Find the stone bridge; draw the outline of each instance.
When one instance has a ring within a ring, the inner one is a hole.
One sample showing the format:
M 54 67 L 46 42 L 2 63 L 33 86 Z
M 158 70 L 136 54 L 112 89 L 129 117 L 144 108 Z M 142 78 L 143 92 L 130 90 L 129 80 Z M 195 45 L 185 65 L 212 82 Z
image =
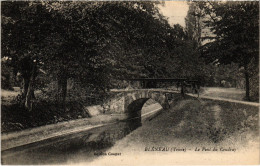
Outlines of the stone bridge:
M 165 90 L 155 89 L 157 90 L 151 89 L 136 89 L 132 90 L 116 90 L 111 92 L 115 92 L 115 96 L 110 99 L 103 104 L 104 111 L 107 113 L 110 113 L 119 117 L 117 118 L 121 120 L 123 119 L 127 119 L 135 117 L 140 117 L 141 115 L 141 111 L 143 106 L 148 99 L 152 99 L 157 102 L 161 105 L 163 109 L 167 109 L 170 107 L 169 98 L 169 97 L 174 98 L 175 95 L 179 95 L 181 94 L 176 91 Z

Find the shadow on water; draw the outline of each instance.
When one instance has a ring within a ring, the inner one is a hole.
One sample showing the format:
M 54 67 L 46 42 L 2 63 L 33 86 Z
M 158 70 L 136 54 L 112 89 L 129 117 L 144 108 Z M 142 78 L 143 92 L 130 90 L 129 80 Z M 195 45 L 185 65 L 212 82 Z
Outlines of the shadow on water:
M 85 161 L 90 161 L 100 156 L 105 153 L 108 149 L 114 145 L 116 141 L 122 139 L 131 132 L 142 125 L 140 118 L 133 118 L 126 121 L 113 124 L 102 127 L 95 128 L 87 131 L 55 138 L 53 138 L 38 142 L 2 151 L 2 164 L 9 164 L 7 165 L 20 164 L 18 165 L 24 164 L 29 165 L 34 164 L 63 164 L 80 162 Z

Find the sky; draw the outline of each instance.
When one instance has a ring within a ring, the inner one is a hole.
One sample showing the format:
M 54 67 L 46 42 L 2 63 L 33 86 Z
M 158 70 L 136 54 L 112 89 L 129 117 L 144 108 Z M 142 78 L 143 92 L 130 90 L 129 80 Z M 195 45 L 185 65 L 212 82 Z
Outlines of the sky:
M 170 19 L 169 20 L 170 25 L 176 24 L 180 24 L 181 26 L 185 27 L 185 18 L 187 14 L 189 6 L 188 5 L 186 1 L 165 1 L 165 5 L 164 6 L 160 5 L 159 8 L 162 14 Z

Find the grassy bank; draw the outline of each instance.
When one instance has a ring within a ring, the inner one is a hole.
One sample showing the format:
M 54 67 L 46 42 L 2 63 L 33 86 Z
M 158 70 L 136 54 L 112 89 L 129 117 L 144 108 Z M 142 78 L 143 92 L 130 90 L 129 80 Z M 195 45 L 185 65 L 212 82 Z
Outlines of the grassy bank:
M 229 146 L 238 150 L 242 148 L 246 148 L 247 143 L 251 141 L 257 142 L 258 135 L 259 131 L 258 126 L 258 109 L 257 107 L 241 104 L 217 101 L 207 100 L 200 101 L 195 99 L 185 99 L 187 100 L 178 101 L 168 110 L 159 115 L 151 121 L 143 124 L 141 128 L 139 128 L 119 142 L 117 144 L 111 151 L 116 151 L 118 147 L 131 147 L 132 151 L 127 148 L 119 150 L 126 153 L 126 154 L 136 152 L 143 152 L 146 147 L 177 147 L 184 147 L 191 148 L 204 146 L 205 147 L 227 147 Z
M 175 126 L 177 135 L 190 141 L 190 138 L 194 138 L 194 140 L 203 140 L 207 142 L 218 143 L 230 138 L 233 134 L 242 133 L 252 132 L 255 136 L 258 135 L 258 107 L 241 104 L 222 101 L 189 99 L 178 102 L 171 110 L 172 112 L 170 113 L 172 118 L 176 117 L 179 119 L 179 123 Z
M 147 165 L 158 165 L 163 164 L 168 165 L 191 164 L 206 164 L 210 165 L 225 164 L 229 165 L 234 164 L 257 164 L 259 161 L 259 145 L 258 112 L 258 108 L 254 106 L 227 102 L 208 100 L 198 100 L 194 98 L 188 98 L 174 102 L 169 110 L 164 111 L 154 119 L 145 123 L 140 127 L 119 141 L 111 148 L 106 152 L 121 152 L 122 156 L 119 158 L 112 158 L 108 156 L 104 156 L 92 162 L 100 165 L 112 161 L 120 165 L 131 163 L 137 165 L 141 163 Z M 152 148 L 160 148 L 171 148 L 173 151 L 167 151 L 152 150 Z M 175 147 L 181 151 L 174 151 Z M 221 151 L 231 149 L 234 151 Z M 195 149 L 200 149 L 200 151 L 195 151 Z

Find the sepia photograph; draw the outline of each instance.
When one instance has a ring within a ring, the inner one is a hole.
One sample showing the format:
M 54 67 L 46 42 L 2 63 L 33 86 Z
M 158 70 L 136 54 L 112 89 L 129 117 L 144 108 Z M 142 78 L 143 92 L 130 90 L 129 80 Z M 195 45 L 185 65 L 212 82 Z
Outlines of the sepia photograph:
M 259 106 L 259 1 L 195 1 L 191 0 L 173 1 L 93 0 L 24 0 L 6 0 L 0 2 L 1 10 L 1 154 L 1 165 L 150 165 L 260 165 Z

